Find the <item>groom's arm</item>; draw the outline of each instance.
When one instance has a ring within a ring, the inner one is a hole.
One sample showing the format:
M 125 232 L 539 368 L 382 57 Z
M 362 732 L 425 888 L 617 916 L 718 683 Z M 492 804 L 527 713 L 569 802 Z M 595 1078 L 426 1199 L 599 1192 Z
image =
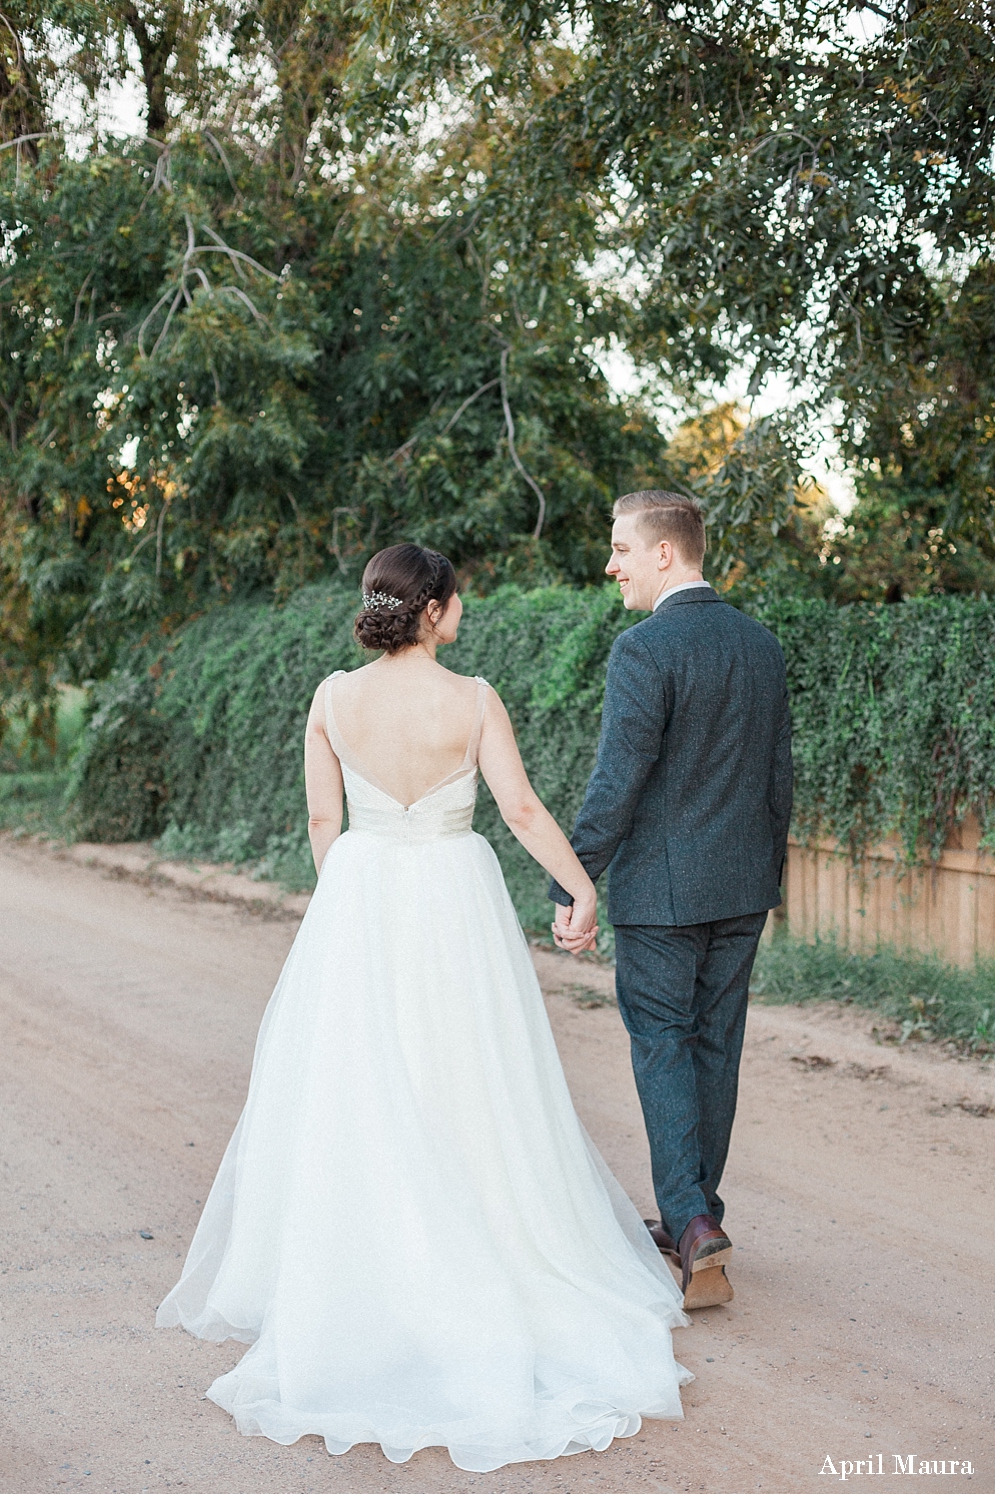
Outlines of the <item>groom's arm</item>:
M 663 734 L 670 712 L 668 693 L 659 669 L 639 636 L 633 630 L 618 637 L 609 656 L 598 756 L 570 842 L 592 880 L 596 880 L 609 865 L 621 843 L 630 832 L 636 807 L 647 779 L 660 754 Z M 554 880 L 547 895 L 555 902 L 568 907 L 573 898 Z

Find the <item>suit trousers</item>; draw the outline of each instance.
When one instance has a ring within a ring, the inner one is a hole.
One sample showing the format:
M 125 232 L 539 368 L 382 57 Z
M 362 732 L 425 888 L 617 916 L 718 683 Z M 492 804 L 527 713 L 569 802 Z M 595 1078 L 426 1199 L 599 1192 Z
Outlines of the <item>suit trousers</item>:
M 664 1226 L 677 1241 L 692 1218 L 707 1213 L 722 1221 L 724 1205 L 717 1191 L 726 1161 L 735 1110 L 750 977 L 766 916 L 765 912 L 688 926 L 616 926 L 616 988 L 620 1012 L 630 1036 L 633 1067 L 650 1145 L 654 1190 Z

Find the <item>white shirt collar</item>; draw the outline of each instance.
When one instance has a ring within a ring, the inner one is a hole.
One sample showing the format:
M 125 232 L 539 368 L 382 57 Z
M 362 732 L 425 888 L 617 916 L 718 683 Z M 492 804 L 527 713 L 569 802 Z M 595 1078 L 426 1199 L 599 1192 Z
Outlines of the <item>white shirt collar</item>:
M 666 600 L 680 592 L 699 587 L 708 587 L 710 590 L 710 583 L 705 580 L 683 583 L 665 590 L 657 599 L 653 605 L 653 609 L 654 613 L 664 600 Z

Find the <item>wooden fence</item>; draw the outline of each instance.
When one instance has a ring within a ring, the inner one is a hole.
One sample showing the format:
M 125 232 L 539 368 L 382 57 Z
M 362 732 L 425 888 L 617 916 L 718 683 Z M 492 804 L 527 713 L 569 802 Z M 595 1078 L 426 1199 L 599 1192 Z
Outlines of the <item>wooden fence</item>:
M 980 834 L 977 820 L 968 816 L 934 865 L 903 865 L 898 845 L 888 843 L 872 848 L 856 869 L 832 840 L 807 848 L 792 840 L 789 845 L 784 915 L 791 932 L 809 939 L 832 932 L 851 950 L 872 950 L 879 941 L 901 948 L 934 953 L 960 965 L 971 965 L 977 955 L 995 958 L 995 856 L 979 849 Z

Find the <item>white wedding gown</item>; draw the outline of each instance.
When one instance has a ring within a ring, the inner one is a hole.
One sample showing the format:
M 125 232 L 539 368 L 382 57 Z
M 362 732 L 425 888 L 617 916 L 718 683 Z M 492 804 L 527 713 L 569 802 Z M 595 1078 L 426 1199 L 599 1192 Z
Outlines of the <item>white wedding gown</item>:
M 181 1325 L 202 1339 L 237 1339 L 253 1347 L 207 1391 L 244 1432 L 288 1444 L 307 1434 L 321 1435 L 332 1454 L 372 1441 L 395 1463 L 428 1446 L 443 1446 L 461 1469 L 484 1472 L 512 1463 L 599 1448 L 639 1429 L 641 1417 L 681 1418 L 679 1387 L 693 1377 L 674 1360 L 670 1329 L 685 1321 L 678 1288 L 633 1207 L 597 1153 L 574 1113 L 529 953 L 493 850 L 471 827 L 476 790 L 476 748 L 487 685 L 480 681 L 477 728 L 462 769 L 407 808 L 359 772 L 328 711 L 328 735 L 343 765 L 350 825 L 325 856 L 317 886 L 261 1024 L 246 1103 L 198 1225 L 180 1281 L 158 1309 L 158 1325 Z

